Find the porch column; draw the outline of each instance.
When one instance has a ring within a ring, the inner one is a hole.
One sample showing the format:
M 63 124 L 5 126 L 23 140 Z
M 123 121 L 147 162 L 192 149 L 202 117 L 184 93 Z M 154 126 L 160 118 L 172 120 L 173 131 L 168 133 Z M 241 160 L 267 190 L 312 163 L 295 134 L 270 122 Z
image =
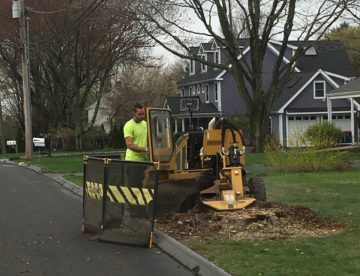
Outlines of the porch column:
M 174 128 L 174 133 L 177 133 L 178 131 L 178 121 L 177 117 L 174 121 L 175 129 Z
M 182 130 L 184 133 L 185 129 L 185 118 L 180 119 L 182 120 Z
M 283 127 L 283 114 L 279 114 L 279 137 L 280 143 L 283 147 L 284 146 Z
M 354 109 L 354 99 L 352 98 L 350 98 L 351 108 L 351 126 L 352 140 L 352 144 L 355 144 L 355 126 Z
M 332 121 L 332 104 L 330 99 L 328 96 L 327 101 L 327 106 L 328 122 L 331 123 Z

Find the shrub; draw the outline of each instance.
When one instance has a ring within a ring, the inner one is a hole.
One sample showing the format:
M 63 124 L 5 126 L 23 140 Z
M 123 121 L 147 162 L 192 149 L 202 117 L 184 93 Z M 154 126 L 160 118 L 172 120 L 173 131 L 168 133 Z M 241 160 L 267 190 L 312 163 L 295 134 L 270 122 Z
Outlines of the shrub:
M 346 153 L 337 151 L 320 151 L 312 147 L 294 147 L 286 149 L 281 146 L 277 138 L 268 139 L 265 151 L 268 161 L 268 163 L 274 170 L 290 172 L 300 172 L 321 171 L 332 170 L 345 167 L 341 164 L 344 164 L 343 158 Z M 303 141 L 303 139 L 292 139 L 295 141 Z
M 328 148 L 336 146 L 336 144 L 340 142 L 343 135 L 342 131 L 334 126 L 332 123 L 325 122 L 323 123 L 314 125 L 308 128 L 305 133 L 305 138 L 310 141 L 310 145 L 316 149 L 321 149 Z

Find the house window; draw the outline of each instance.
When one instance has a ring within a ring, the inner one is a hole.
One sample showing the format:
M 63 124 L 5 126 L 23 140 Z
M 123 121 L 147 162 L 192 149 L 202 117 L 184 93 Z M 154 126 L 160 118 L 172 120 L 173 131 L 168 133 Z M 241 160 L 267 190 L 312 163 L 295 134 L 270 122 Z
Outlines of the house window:
M 201 63 L 201 72 L 207 72 L 207 65 L 204 65 L 206 64 Z M 207 61 L 207 54 L 202 54 L 201 57 L 201 59 Z
M 207 83 L 205 86 L 205 102 L 208 103 L 209 103 L 209 87 Z
M 214 96 L 215 102 L 218 102 L 218 84 L 216 81 L 214 84 Z
M 190 85 L 189 90 L 189 96 L 191 96 L 193 92 L 193 89 Z
M 202 84 L 202 93 L 205 93 L 205 84 Z
M 220 58 L 220 49 L 216 50 L 215 49 L 214 56 L 214 63 L 219 64 L 221 63 Z M 214 68 L 214 70 L 219 70 L 219 68 Z
M 326 81 L 314 81 L 314 99 L 324 99 L 326 95 L 325 82 Z
M 189 70 L 190 75 L 196 74 L 195 73 L 195 60 L 190 60 L 190 72 Z
M 201 86 L 199 85 L 197 85 L 197 94 L 200 94 L 201 88 Z

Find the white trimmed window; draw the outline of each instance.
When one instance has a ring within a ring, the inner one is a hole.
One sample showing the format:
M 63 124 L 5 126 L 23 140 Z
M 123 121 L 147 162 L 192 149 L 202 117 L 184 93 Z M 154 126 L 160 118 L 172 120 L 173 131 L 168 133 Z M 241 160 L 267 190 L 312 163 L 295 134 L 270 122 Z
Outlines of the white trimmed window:
M 181 94 L 184 98 L 186 96 L 185 92 L 185 88 L 182 88 L 181 90 Z
M 205 86 L 205 102 L 208 103 L 209 103 L 209 86 L 207 83 Z
M 189 74 L 191 75 L 195 74 L 195 60 L 190 60 L 189 65 Z
M 196 86 L 193 86 L 192 89 L 192 95 L 195 95 L 196 93 Z
M 201 85 L 197 85 L 197 94 L 200 94 L 201 89 Z
M 214 51 L 214 63 L 219 64 L 221 63 L 220 49 L 218 49 Z M 218 70 L 220 69 L 215 67 L 214 70 Z
M 204 65 L 206 64 L 201 63 L 201 72 L 207 72 L 207 65 Z M 201 59 L 207 61 L 207 54 L 202 54 L 201 57 Z
M 326 96 L 326 85 L 325 81 L 314 81 L 314 99 L 324 99 Z
M 201 89 L 202 87 L 201 91 L 202 89 L 202 93 L 205 93 L 205 84 L 202 84 Z
M 218 94 L 219 92 L 218 86 L 219 84 L 220 83 L 216 82 L 214 84 L 214 96 L 215 102 L 218 102 L 219 96 Z

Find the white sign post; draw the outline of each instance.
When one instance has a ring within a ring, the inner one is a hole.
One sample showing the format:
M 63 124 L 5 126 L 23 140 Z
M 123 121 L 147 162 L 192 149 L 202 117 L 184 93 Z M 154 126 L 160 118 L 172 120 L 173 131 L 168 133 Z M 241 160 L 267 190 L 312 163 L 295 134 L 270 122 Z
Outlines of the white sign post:
M 44 148 L 45 146 L 45 138 L 39 138 L 33 137 L 33 141 L 34 147 L 38 147 L 39 149 L 39 154 L 38 158 L 40 159 L 40 148 Z
M 35 147 L 45 147 L 45 138 L 39 138 L 33 137 L 33 143 Z
M 18 149 L 16 140 L 7 140 L 6 143 L 6 145 L 11 147 L 14 148 L 15 148 L 16 153 L 18 153 Z
M 16 146 L 16 140 L 10 140 L 6 141 L 6 144 L 9 146 Z

